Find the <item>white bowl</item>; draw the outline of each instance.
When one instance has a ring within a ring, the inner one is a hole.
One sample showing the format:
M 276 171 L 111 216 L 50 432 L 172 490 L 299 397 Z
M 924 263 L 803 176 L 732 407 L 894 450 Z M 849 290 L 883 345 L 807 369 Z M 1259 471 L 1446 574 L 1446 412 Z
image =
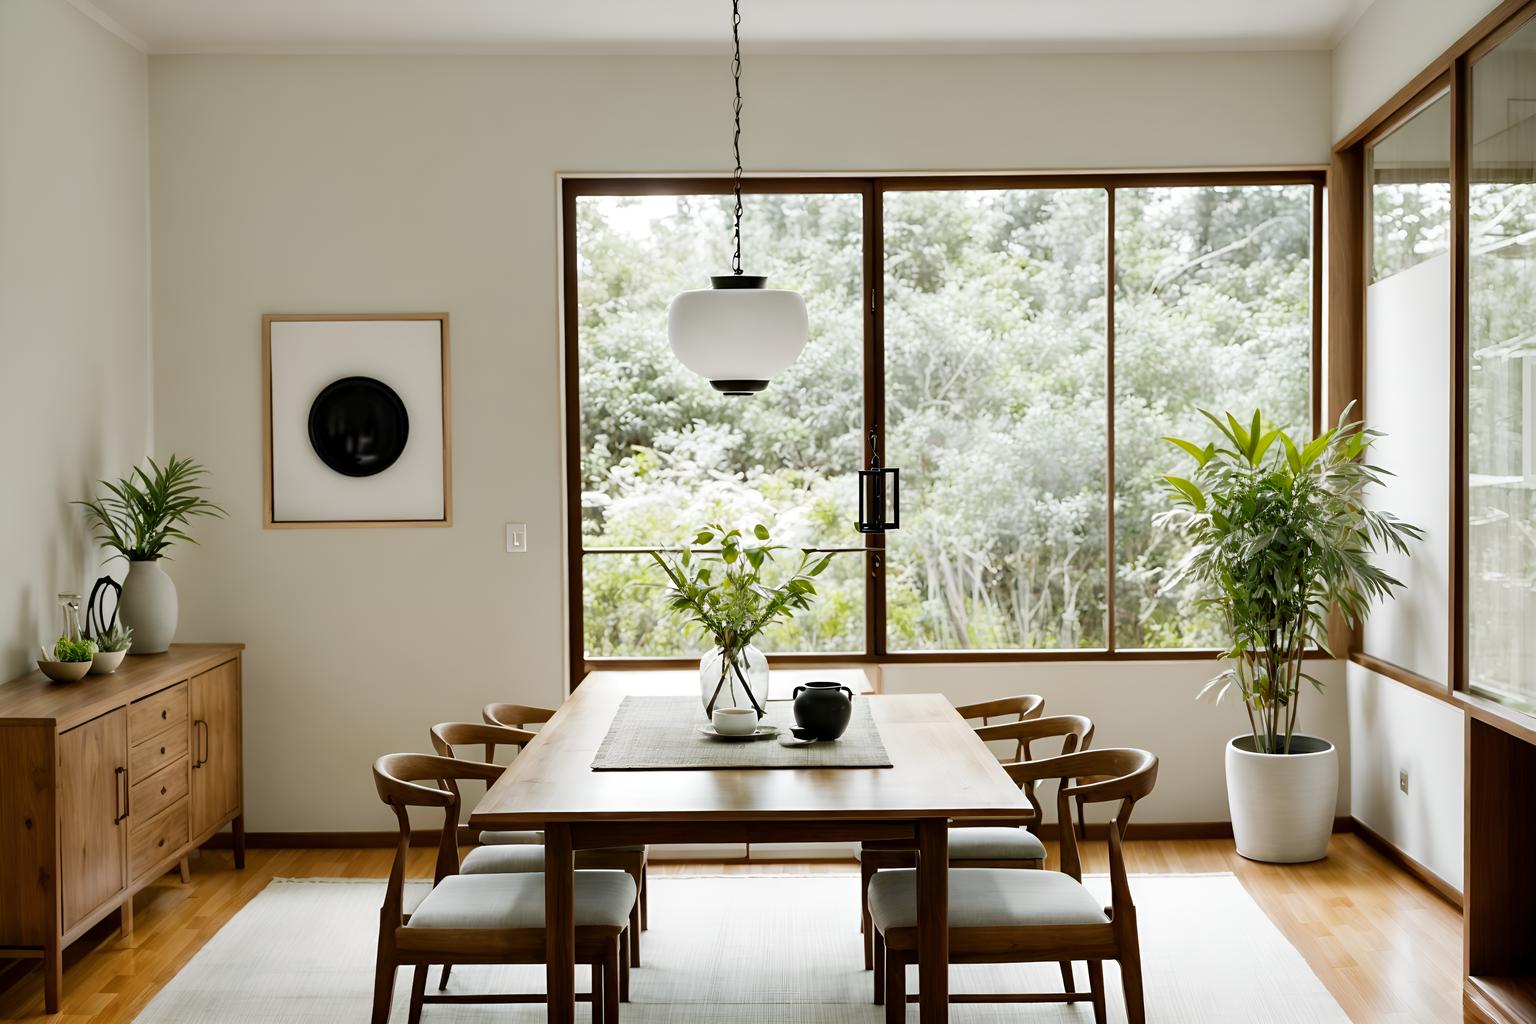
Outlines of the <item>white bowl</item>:
M 127 650 L 112 652 L 96 651 L 90 666 L 90 674 L 111 674 L 117 670 L 126 656 Z
M 92 662 L 88 661 L 71 662 L 53 661 L 39 661 L 37 663 L 40 670 L 51 680 L 57 682 L 73 682 L 82 679 L 90 669 Z
M 759 717 L 756 711 L 750 708 L 723 707 L 715 709 L 712 716 L 712 723 L 717 733 L 726 736 L 742 736 L 749 735 L 755 731 L 759 722 Z

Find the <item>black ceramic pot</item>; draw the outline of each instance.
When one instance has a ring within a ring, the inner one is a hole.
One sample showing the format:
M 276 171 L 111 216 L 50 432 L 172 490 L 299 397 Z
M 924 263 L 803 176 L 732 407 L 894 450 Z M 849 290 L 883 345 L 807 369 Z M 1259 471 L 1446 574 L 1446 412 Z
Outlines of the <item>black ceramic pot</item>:
M 794 688 L 793 695 L 795 720 L 798 726 L 807 732 L 809 738 L 823 741 L 836 740 L 846 731 L 851 718 L 853 692 L 846 686 L 828 681 L 814 681 Z

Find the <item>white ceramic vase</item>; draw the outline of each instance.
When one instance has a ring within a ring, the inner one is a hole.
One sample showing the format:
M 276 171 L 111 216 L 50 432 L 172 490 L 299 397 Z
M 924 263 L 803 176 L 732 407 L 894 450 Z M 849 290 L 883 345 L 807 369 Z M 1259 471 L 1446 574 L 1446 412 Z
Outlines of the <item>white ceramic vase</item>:
M 123 582 L 118 608 L 118 617 L 123 624 L 132 628 L 134 632 L 130 651 L 135 655 L 167 652 L 174 636 L 178 618 L 178 600 L 174 583 L 161 566 L 159 560 L 131 561 L 129 571 Z
M 1293 735 L 1290 754 L 1255 753 L 1253 735 L 1246 734 L 1233 738 L 1226 747 L 1225 768 L 1230 812 L 1237 852 L 1247 859 L 1273 863 L 1300 863 L 1326 858 L 1336 807 L 1338 784 L 1338 761 L 1336 748 L 1328 741 L 1311 736 Z

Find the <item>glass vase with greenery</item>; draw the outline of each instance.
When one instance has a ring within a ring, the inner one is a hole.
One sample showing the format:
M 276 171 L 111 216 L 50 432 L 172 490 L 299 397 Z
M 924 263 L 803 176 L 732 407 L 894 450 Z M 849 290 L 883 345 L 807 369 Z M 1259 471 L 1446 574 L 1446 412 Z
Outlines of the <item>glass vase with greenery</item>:
M 107 495 L 75 503 L 85 507 L 98 532 L 95 539 L 102 545 L 132 562 L 159 560 L 170 545 L 178 541 L 195 542 L 185 529 L 191 518 L 203 516 L 224 517 L 224 509 L 202 497 L 200 479 L 207 471 L 198 463 L 172 454 L 164 467 L 148 458 L 150 473 L 138 466 L 116 482 L 100 481 Z
M 1214 691 L 1218 702 L 1235 687 L 1247 711 L 1255 753 L 1290 754 L 1304 682 L 1322 691 L 1323 683 L 1303 668 L 1309 647 L 1327 652 L 1328 619 L 1335 608 L 1351 628 L 1362 621 L 1373 601 L 1389 596 L 1403 584 L 1371 561 L 1379 550 L 1407 554 L 1407 541 L 1422 538 L 1422 531 L 1389 513 L 1366 506 L 1366 491 L 1391 474 L 1365 459 L 1379 433 L 1350 420 L 1351 404 L 1334 427 L 1310 441 L 1298 443 L 1283 430 L 1270 427 L 1258 410 L 1246 426 L 1229 412 L 1224 419 L 1201 410 L 1220 432 L 1220 440 L 1203 445 L 1179 438 L 1164 438 L 1194 459 L 1196 469 L 1188 476 L 1164 476 L 1174 506 L 1158 516 L 1158 525 L 1180 532 L 1191 547 L 1166 580 L 1165 588 L 1194 581 L 1224 620 L 1230 645 L 1220 656 L 1231 664 L 1205 684 L 1201 695 Z
M 761 718 L 767 697 L 767 661 L 752 643 L 766 628 L 809 608 L 817 592 L 813 580 L 826 569 L 833 556 L 802 552 L 797 568 L 784 582 L 771 586 L 763 581 L 763 572 L 785 546 L 772 544 L 770 530 L 759 522 L 748 537 L 740 530 L 713 523 L 699 528 L 692 542 L 677 552 L 651 552 L 652 558 L 667 576 L 668 607 L 689 625 L 710 637 L 716 647 L 701 661 L 701 695 L 706 715 L 712 715 L 716 706 L 751 707 Z

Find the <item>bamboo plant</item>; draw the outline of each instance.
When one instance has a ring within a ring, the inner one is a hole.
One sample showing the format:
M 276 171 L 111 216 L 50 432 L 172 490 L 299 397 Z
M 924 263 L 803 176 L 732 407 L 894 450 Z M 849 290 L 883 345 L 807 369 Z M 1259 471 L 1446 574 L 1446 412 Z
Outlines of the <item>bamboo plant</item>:
M 1304 670 L 1309 647 L 1327 652 L 1328 619 L 1335 608 L 1351 628 L 1362 621 L 1373 602 L 1389 596 L 1403 584 L 1371 561 L 1377 551 L 1408 553 L 1408 541 L 1422 538 L 1422 531 L 1389 513 L 1366 506 L 1366 491 L 1391 474 L 1367 460 L 1378 433 L 1350 420 L 1352 403 L 1331 430 L 1299 444 L 1283 430 L 1268 426 L 1258 410 L 1247 425 L 1228 412 L 1224 418 L 1202 411 L 1220 433 L 1218 440 L 1205 444 L 1172 437 L 1164 439 L 1191 457 L 1196 466 L 1189 476 L 1164 476 L 1173 505 L 1156 522 L 1183 535 L 1191 547 L 1165 580 L 1164 591 L 1193 581 L 1224 618 L 1231 645 L 1220 655 L 1229 665 L 1204 685 L 1201 696 L 1214 691 L 1218 702 L 1235 688 L 1246 709 L 1256 753 L 1289 754 L 1304 682 L 1321 691 L 1322 681 Z
M 74 502 L 84 507 L 97 528 L 96 541 L 130 561 L 148 561 L 161 558 L 168 547 L 178 541 L 196 543 L 184 529 L 191 518 L 205 516 L 224 517 L 224 509 L 201 496 L 202 486 L 200 480 L 206 471 L 199 463 L 172 454 L 164 467 L 148 458 L 149 472 L 138 466 L 117 482 L 100 481 L 107 493 L 88 501 Z

